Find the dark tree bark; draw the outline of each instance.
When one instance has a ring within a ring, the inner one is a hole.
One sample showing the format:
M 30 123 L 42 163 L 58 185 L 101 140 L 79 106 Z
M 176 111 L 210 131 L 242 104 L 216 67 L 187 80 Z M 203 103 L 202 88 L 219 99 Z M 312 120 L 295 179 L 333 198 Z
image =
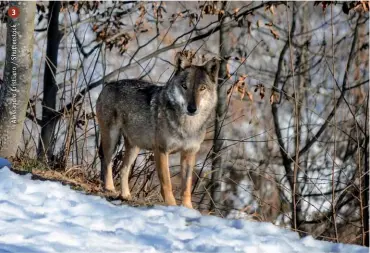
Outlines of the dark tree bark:
M 213 144 L 214 142 L 212 157 L 212 172 L 213 170 L 211 181 L 212 186 L 211 189 L 211 197 L 212 197 L 210 210 L 213 211 L 217 208 L 221 201 L 222 195 L 221 189 L 221 185 L 223 173 L 223 161 L 222 150 L 224 146 L 224 131 L 222 128 L 225 117 L 227 113 L 227 90 L 228 88 L 226 82 L 221 81 L 218 86 L 218 101 L 216 109 L 215 126 L 215 130 Z M 221 62 L 219 74 L 219 80 L 224 80 L 227 76 L 227 60 L 224 58 L 230 54 L 231 43 L 229 35 L 229 27 L 222 24 L 229 22 L 230 18 L 223 18 L 220 25 L 220 52 Z M 225 10 L 227 2 L 221 2 L 221 9 Z
M 366 133 L 365 154 L 365 160 L 363 178 L 363 187 L 362 192 L 363 190 L 362 197 L 363 205 L 364 207 L 362 211 L 363 213 L 363 219 L 365 235 L 364 242 L 365 240 L 365 246 L 369 247 L 369 216 L 369 163 L 369 132 L 368 128 L 369 112 L 368 110 L 369 106 L 369 96 L 367 99 L 367 106 L 366 104 L 367 111 L 366 116 L 367 118 L 365 122 L 366 122 Z
M 61 37 L 58 27 L 58 20 L 60 11 L 61 3 L 56 1 L 57 2 L 49 2 L 49 10 L 47 38 L 46 61 L 45 60 L 44 81 L 42 107 L 41 134 L 38 150 L 38 157 L 43 160 L 45 157 L 49 160 L 52 158 L 55 142 L 54 130 L 58 120 L 56 116 L 56 104 L 58 88 L 55 78 L 56 74 L 58 55 L 58 50 Z
M 31 84 L 32 74 L 33 52 L 34 33 L 35 2 L 10 2 L 10 5 L 18 8 L 20 15 L 16 18 L 9 17 L 7 21 L 6 56 L 5 62 L 4 81 L 0 87 L 0 156 L 5 157 L 15 156 L 18 147 L 22 132 L 24 123 Z

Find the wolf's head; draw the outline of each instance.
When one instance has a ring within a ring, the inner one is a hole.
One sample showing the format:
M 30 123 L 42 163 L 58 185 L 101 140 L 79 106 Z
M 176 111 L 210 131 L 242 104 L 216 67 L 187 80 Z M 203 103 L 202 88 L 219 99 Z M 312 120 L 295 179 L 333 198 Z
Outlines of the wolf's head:
M 215 106 L 217 99 L 217 86 L 218 74 L 220 66 L 219 60 L 214 58 L 200 66 L 196 65 L 192 65 L 190 60 L 185 57 L 180 53 L 177 53 L 175 60 L 175 74 L 168 84 L 171 88 L 171 100 L 177 104 L 181 109 L 182 112 L 190 116 L 195 115 L 204 110 L 210 111 Z

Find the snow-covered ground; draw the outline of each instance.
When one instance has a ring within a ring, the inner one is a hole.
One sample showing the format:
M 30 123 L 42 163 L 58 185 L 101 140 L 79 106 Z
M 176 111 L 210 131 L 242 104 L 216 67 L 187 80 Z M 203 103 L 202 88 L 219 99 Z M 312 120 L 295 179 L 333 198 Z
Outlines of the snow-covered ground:
M 300 240 L 296 233 L 278 227 L 268 223 L 252 222 L 223 219 L 212 216 L 202 216 L 199 212 L 181 207 L 168 207 L 160 206 L 149 208 L 136 208 L 128 206 L 116 206 L 97 196 L 88 196 L 73 190 L 56 182 L 31 180 L 29 175 L 21 176 L 4 167 L 0 171 L 0 252 L 29 253 L 60 252 L 149 252 L 237 252 L 260 253 L 268 252 L 277 253 L 302 252 L 307 253 L 333 252 L 348 253 L 363 253 L 368 252 L 367 248 L 351 245 L 336 244 L 314 240 L 311 236 Z

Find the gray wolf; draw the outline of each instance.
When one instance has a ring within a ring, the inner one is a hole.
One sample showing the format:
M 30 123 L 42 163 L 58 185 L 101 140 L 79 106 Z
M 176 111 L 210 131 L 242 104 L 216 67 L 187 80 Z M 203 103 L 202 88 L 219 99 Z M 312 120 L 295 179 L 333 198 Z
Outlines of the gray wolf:
M 120 170 L 121 190 L 120 197 L 126 200 L 131 199 L 128 181 L 130 169 L 140 150 L 144 149 L 153 151 L 157 171 L 161 186 L 161 195 L 167 205 L 176 205 L 176 201 L 173 195 L 168 162 L 168 156 L 173 153 L 181 152 L 181 173 L 182 205 L 192 209 L 191 196 L 192 173 L 196 159 L 196 155 L 205 136 L 207 123 L 214 111 L 217 101 L 218 74 L 220 66 L 219 60 L 214 58 L 201 65 L 193 65 L 183 54 L 177 53 L 175 60 L 175 71 L 172 77 L 163 87 L 149 82 L 132 79 L 122 80 L 106 84 L 98 98 L 96 106 L 96 113 L 101 135 L 100 154 L 102 167 L 101 171 L 105 190 L 115 192 L 112 171 L 112 156 L 122 135 L 124 139 L 125 152 Z

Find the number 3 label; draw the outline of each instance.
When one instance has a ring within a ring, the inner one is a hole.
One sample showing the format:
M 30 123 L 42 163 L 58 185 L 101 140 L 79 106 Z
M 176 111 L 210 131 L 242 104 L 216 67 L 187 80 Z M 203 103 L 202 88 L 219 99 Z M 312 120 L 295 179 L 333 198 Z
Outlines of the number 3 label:
M 19 15 L 19 9 L 17 7 L 11 6 L 8 10 L 8 15 L 12 18 L 17 18 Z

